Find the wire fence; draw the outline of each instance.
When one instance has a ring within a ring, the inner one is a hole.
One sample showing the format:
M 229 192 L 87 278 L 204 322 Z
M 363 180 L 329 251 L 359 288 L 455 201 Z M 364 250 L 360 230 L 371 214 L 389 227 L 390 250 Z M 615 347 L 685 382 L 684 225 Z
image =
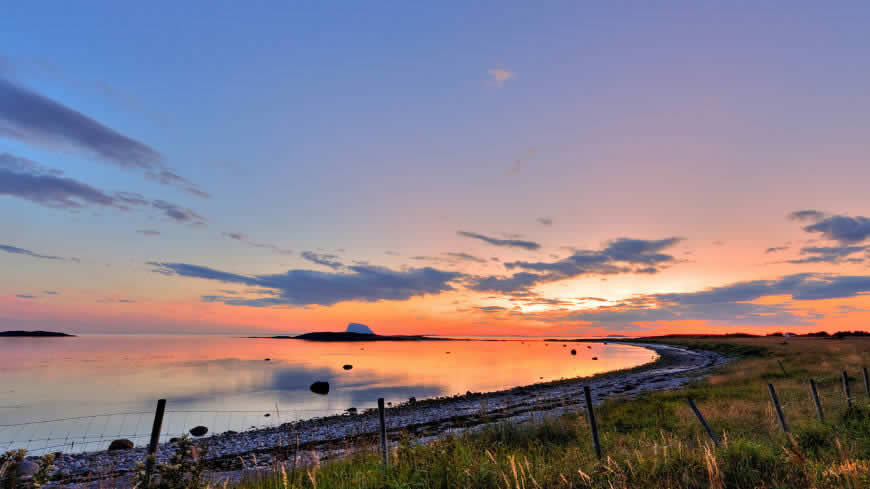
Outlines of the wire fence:
M 113 440 L 130 440 L 137 447 L 146 446 L 150 440 L 155 411 L 139 411 L 135 412 L 119 412 L 51 419 L 37 419 L 21 422 L 0 424 L 0 451 L 26 449 L 29 455 L 40 455 L 57 452 L 76 453 L 106 450 Z M 347 413 L 346 409 L 325 408 L 315 409 L 282 409 L 274 407 L 270 410 L 165 410 L 158 443 L 166 443 L 189 432 L 193 427 L 202 426 L 208 428 L 208 435 L 279 427 L 284 423 L 319 417 Z

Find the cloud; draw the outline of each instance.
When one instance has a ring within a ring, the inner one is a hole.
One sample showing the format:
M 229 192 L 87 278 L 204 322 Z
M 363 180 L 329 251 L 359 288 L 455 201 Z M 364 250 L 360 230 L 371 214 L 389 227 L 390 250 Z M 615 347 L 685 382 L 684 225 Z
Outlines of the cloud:
M 179 206 L 178 205 L 161 200 L 155 200 L 150 204 L 156 209 L 160 210 L 168 217 L 180 223 L 204 224 L 205 218 L 190 209 Z
M 537 219 L 537 222 L 545 226 L 552 226 L 553 222 L 554 221 L 550 218 L 546 217 L 542 217 Z
M 496 86 L 501 87 L 505 85 L 503 84 L 507 81 L 515 78 L 515 73 L 500 67 L 488 69 L 488 72 Z
M 533 251 L 541 248 L 540 244 L 535 242 L 515 239 L 501 239 L 489 237 L 476 233 L 464 231 L 457 231 L 458 235 L 483 241 L 496 246 L 511 247 L 520 248 Z
M 252 247 L 269 249 L 276 254 L 281 255 L 289 255 L 294 254 L 292 250 L 281 248 L 273 244 L 257 242 L 250 240 L 246 234 L 237 232 L 222 232 L 221 234 L 225 237 L 242 242 Z
M 155 230 L 145 229 L 147 230 L 137 230 L 136 232 L 145 236 L 157 236 L 161 234 L 159 231 Z
M 445 252 L 444 255 L 454 259 L 474 262 L 479 263 L 486 263 L 487 260 L 478 257 L 467 253 L 461 252 Z
M 805 247 L 801 249 L 801 255 L 811 255 L 804 258 L 793 260 L 789 260 L 788 263 L 796 264 L 817 263 L 828 263 L 835 264 L 847 261 L 854 263 L 862 262 L 864 259 L 852 258 L 847 258 L 853 254 L 870 250 L 870 246 L 835 246 L 831 247 Z
M 39 254 L 29 250 L 8 245 L 4 245 L 0 244 L 0 251 L 13 254 L 18 254 L 40 259 L 55 260 L 67 260 L 67 258 L 56 256 Z M 75 261 L 79 260 L 75 258 L 71 258 L 68 260 Z
M 788 217 L 793 220 L 802 221 L 808 221 L 806 220 L 816 221 L 824 219 L 825 215 L 824 213 L 816 210 L 802 210 L 790 213 Z
M 25 299 L 35 299 L 35 296 L 27 294 L 16 294 L 17 299 L 18 298 Z
M 55 291 L 51 291 L 47 290 L 42 292 L 44 293 L 42 294 L 51 295 L 58 295 L 59 293 Z
M 776 253 L 776 252 L 788 250 L 790 248 L 787 246 L 782 246 L 778 247 L 771 247 L 767 249 L 766 248 L 765 254 Z
M 576 250 L 570 257 L 553 262 L 538 262 L 518 261 L 505 263 L 505 268 L 526 270 L 509 277 L 484 277 L 475 279 L 470 287 L 473 290 L 507 293 L 528 292 L 528 289 L 540 283 L 552 282 L 580 276 L 593 274 L 604 275 L 635 272 L 645 274 L 657 273 L 662 264 L 672 263 L 677 261 L 672 255 L 661 252 L 681 242 L 682 238 L 672 237 L 660 240 L 646 240 L 626 238 L 620 238 L 609 241 L 602 250 Z M 629 265 L 641 265 L 637 268 L 633 268 Z
M 837 241 L 843 245 L 858 243 L 867 240 L 870 236 L 870 218 L 859 216 L 854 217 L 839 215 L 833 215 L 817 221 L 813 224 L 804 227 L 805 231 L 811 233 L 818 233 L 827 239 Z
M 241 304 L 237 298 L 232 301 L 211 295 L 212 299 L 227 303 L 263 307 L 282 305 L 329 305 L 346 301 L 376 302 L 382 300 L 403 301 L 413 297 L 455 290 L 451 283 L 464 277 L 461 273 L 442 271 L 430 267 L 420 268 L 411 268 L 399 271 L 377 266 L 363 265 L 348 266 L 346 272 L 323 272 L 307 270 L 290 270 L 282 274 L 250 276 L 225 272 L 207 267 L 181 263 L 163 263 L 149 262 L 157 273 L 197 278 L 264 288 L 278 293 L 272 297 L 245 300 Z
M 208 196 L 203 192 L 199 191 L 194 184 L 172 172 L 163 165 L 163 156 L 151 147 L 138 140 L 125 136 L 85 115 L 44 96 L 0 78 L 0 136 L 39 146 L 75 149 L 95 156 L 99 159 L 122 168 L 144 170 L 147 176 L 162 183 L 179 185 L 184 189 L 199 196 Z
M 300 254 L 302 258 L 311 262 L 331 268 L 335 270 L 343 268 L 345 266 L 338 260 L 338 256 L 330 254 L 321 254 L 310 251 L 304 251 Z
M 148 201 L 141 194 L 130 192 L 116 192 L 111 194 L 87 184 L 67 177 L 61 176 L 63 172 L 45 167 L 33 161 L 3 152 L 0 156 L 0 196 L 4 195 L 23 199 L 37 204 L 56 209 L 75 210 L 91 206 L 110 207 L 125 211 L 133 207 L 152 206 L 174 220 L 183 223 L 194 221 L 201 223 L 205 221 L 204 217 L 189 209 L 161 200 Z

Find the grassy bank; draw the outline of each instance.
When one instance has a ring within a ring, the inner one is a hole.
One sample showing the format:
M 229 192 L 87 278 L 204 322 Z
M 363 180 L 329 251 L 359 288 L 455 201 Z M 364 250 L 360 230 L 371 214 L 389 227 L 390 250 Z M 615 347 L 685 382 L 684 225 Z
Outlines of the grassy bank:
M 678 392 L 653 393 L 631 401 L 611 400 L 597 409 L 605 459 L 599 462 L 594 455 L 588 424 L 581 413 L 521 425 L 499 424 L 475 433 L 447 437 L 424 446 L 404 441 L 391 455 L 391 468 L 384 474 L 376 454 L 370 448 L 311 469 L 277 473 L 240 485 L 246 489 L 306 487 L 329 488 L 522 488 L 555 487 L 707 488 L 866 487 L 870 484 L 870 403 L 859 368 L 870 363 L 870 339 L 755 338 L 713 340 L 674 340 L 669 343 L 710 348 L 727 353 L 739 353 L 744 356 Z M 713 447 L 686 403 L 687 396 L 691 396 L 724 442 L 720 448 Z M 767 390 L 767 382 L 775 385 L 793 436 L 786 436 L 779 427 Z M 810 376 L 817 381 L 827 423 L 818 422 L 806 382 Z M 854 407 L 848 410 L 843 394 L 840 375 L 843 369 L 851 372 Z

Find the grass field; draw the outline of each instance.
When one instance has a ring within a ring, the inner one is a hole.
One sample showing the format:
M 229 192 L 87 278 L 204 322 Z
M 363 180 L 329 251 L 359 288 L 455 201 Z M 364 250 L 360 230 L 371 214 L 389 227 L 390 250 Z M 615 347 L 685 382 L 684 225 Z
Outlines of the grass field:
M 370 449 L 308 469 L 288 472 L 281 471 L 241 484 L 243 489 L 336 488 L 572 488 L 870 488 L 870 398 L 864 387 L 861 368 L 870 364 L 870 338 L 825 339 L 768 337 L 764 338 L 673 340 L 667 342 L 741 354 L 741 358 L 678 391 L 653 393 L 634 400 L 610 400 L 596 409 L 605 458 L 599 461 L 594 454 L 589 427 L 582 412 L 525 424 L 498 424 L 473 433 L 447 437 L 426 445 L 404 442 L 391 455 L 391 468 L 384 474 L 376 453 Z M 714 447 L 686 403 L 690 395 L 722 441 L 722 447 Z M 766 384 L 774 384 L 792 435 L 787 435 L 780 429 Z M 826 422 L 819 423 L 808 389 L 808 378 L 816 379 Z M 842 389 L 841 371 L 849 371 L 854 405 L 848 409 Z

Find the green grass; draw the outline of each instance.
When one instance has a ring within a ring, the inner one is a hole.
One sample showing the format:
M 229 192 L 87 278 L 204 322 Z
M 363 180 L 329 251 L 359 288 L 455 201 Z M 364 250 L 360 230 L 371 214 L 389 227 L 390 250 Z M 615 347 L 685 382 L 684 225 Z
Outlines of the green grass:
M 870 488 L 870 399 L 864 389 L 859 368 L 870 363 L 870 339 L 762 338 L 707 340 L 678 340 L 671 343 L 701 347 L 742 357 L 679 391 L 651 393 L 633 401 L 608 400 L 596 410 L 605 458 L 600 461 L 595 457 L 588 425 L 582 412 L 521 424 L 499 423 L 472 433 L 446 437 L 423 445 L 406 439 L 390 454 L 391 466 L 385 474 L 373 447 L 360 447 L 348 456 L 313 467 L 287 472 L 279 470 L 259 479 L 241 483 L 241 489 L 340 488 L 611 488 Z M 690 395 L 723 441 L 721 448 L 713 447 L 686 403 Z M 774 383 L 792 433 L 786 436 L 778 425 L 765 385 Z M 827 423 L 817 421 L 806 381 L 809 377 L 817 380 Z M 855 378 L 851 387 L 855 405 L 849 410 L 842 393 L 839 373 L 846 368 Z

